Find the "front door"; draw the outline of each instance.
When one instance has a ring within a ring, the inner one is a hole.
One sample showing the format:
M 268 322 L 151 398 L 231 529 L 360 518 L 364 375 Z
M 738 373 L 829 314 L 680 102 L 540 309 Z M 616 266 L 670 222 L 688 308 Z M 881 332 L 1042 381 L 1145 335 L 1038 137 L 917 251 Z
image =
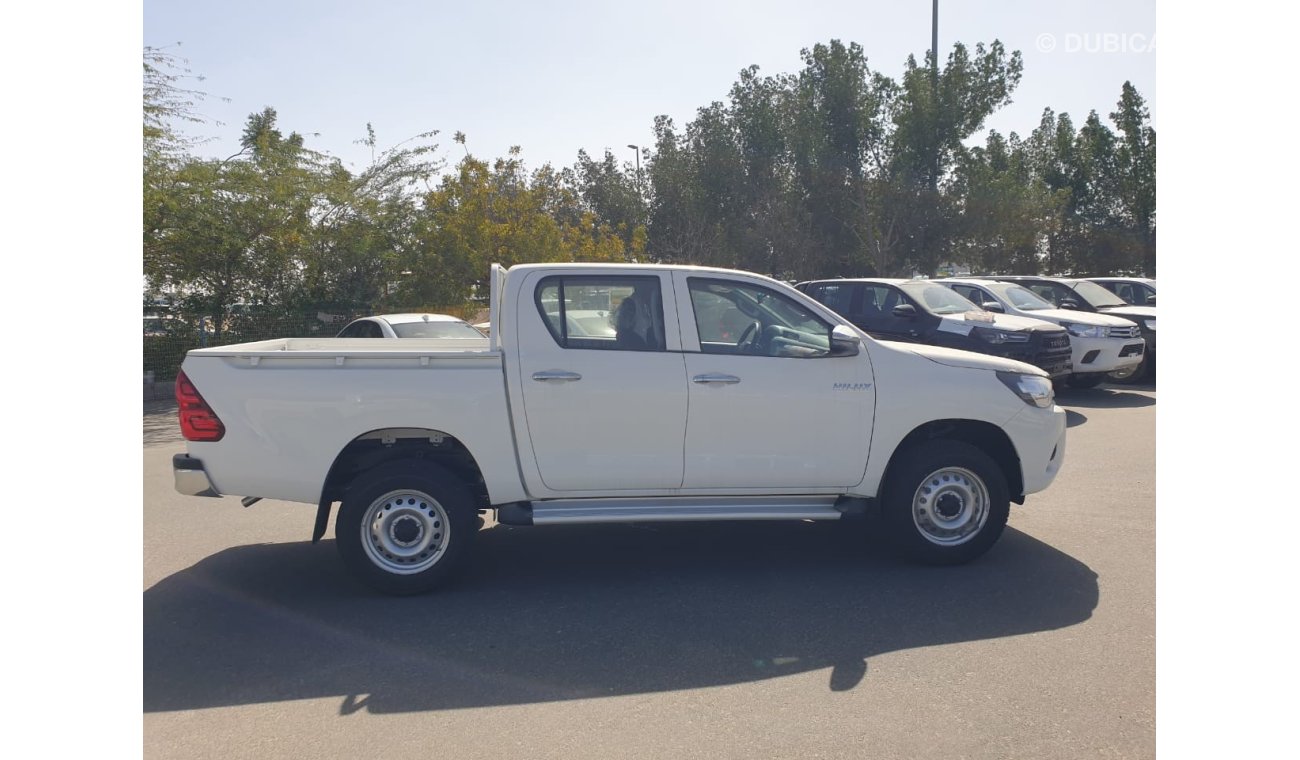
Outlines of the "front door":
M 863 478 L 871 430 L 875 391 L 869 358 L 865 350 L 854 356 L 830 356 L 830 324 L 797 301 L 764 285 L 677 272 L 674 276 L 683 341 L 690 410 L 686 432 L 684 487 L 721 489 L 849 487 Z

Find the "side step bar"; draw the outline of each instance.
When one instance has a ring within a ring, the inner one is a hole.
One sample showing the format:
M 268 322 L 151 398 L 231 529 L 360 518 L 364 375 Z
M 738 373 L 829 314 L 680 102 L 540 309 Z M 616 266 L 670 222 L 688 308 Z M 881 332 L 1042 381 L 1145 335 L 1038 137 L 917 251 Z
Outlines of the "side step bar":
M 509 525 L 536 525 L 673 521 L 782 520 L 837 520 L 847 513 L 861 512 L 860 500 L 836 496 L 735 496 L 731 497 L 688 497 L 600 499 L 569 499 L 514 503 L 497 506 L 497 522 Z

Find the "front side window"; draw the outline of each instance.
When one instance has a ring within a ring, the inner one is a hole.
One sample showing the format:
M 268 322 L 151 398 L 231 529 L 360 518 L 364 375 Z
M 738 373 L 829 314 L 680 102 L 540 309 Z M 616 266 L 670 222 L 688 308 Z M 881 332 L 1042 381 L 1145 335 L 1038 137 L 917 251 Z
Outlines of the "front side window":
M 535 292 L 536 305 L 556 343 L 566 349 L 665 351 L 663 307 L 659 278 L 642 276 L 553 276 L 542 279 Z
M 810 358 L 829 355 L 831 326 L 802 305 L 782 294 L 757 285 L 743 284 L 732 281 L 690 277 L 688 285 L 702 353 L 739 354 L 781 357 Z

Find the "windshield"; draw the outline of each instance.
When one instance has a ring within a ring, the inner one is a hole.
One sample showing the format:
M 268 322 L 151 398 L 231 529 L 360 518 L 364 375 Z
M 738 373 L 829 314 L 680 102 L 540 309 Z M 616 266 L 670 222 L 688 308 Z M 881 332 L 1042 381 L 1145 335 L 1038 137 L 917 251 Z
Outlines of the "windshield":
M 981 307 L 946 287 L 927 282 L 910 282 L 900 284 L 899 287 L 932 314 L 941 315 L 963 313 L 971 311 L 982 311 Z
M 485 336 L 473 327 L 464 322 L 425 322 L 418 322 L 400 323 L 391 325 L 398 338 L 472 339 L 483 340 Z
M 1019 285 L 1005 284 L 997 284 L 987 286 L 1003 297 L 1017 310 L 1030 311 L 1056 308 L 1051 303 L 1041 298 L 1029 290 Z
M 1072 284 L 1072 288 L 1093 307 L 1124 306 L 1129 305 L 1117 296 L 1098 284 L 1088 281 L 1079 281 Z

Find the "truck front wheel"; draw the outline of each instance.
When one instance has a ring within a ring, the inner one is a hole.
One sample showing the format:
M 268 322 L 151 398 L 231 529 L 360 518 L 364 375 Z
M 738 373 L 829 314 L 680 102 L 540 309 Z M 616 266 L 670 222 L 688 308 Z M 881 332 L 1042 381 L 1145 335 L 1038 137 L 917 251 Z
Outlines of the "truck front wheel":
M 912 559 L 929 564 L 958 564 L 970 561 L 986 552 L 1000 537 L 1009 516 L 1009 499 L 1006 479 L 997 462 L 977 448 L 961 441 L 937 440 L 921 444 L 904 453 L 904 459 L 888 478 L 882 503 L 887 525 L 895 544 Z
M 479 527 L 472 495 L 463 483 L 446 469 L 427 462 L 397 462 L 378 466 L 356 478 L 346 493 L 336 521 L 336 540 L 342 560 L 356 578 L 376 590 L 390 594 L 405 595 L 429 591 L 446 580 L 465 559 Z

